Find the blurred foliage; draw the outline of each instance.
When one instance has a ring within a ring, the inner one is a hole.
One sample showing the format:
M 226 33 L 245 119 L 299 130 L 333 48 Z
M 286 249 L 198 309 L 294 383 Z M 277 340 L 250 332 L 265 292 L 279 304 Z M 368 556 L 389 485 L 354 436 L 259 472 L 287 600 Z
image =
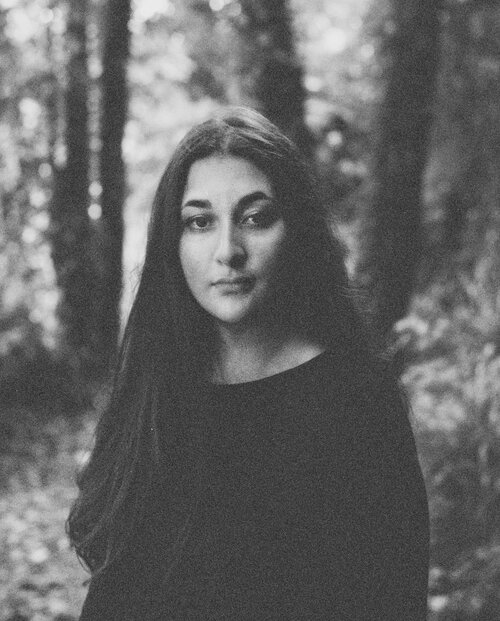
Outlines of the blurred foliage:
M 432 523 L 429 621 L 492 621 L 500 615 L 499 587 L 500 581 L 500 390 L 500 235 L 493 230 L 472 275 L 460 274 L 433 284 L 427 291 L 415 296 L 412 312 L 396 326 L 400 345 L 408 364 L 403 380 L 413 405 L 421 458 L 427 483 Z
M 84 583 L 89 577 L 76 559 L 65 534 L 65 522 L 70 504 L 75 497 L 74 475 L 87 456 L 95 415 L 87 414 L 71 421 L 61 417 L 49 417 L 41 421 L 39 411 L 19 407 L 7 409 L 8 418 L 15 420 L 7 447 L 3 437 L 0 455 L 0 616 L 3 621 L 53 621 L 69 621 L 78 617 L 86 590 Z
M 500 8 L 494 3 L 451 0 L 442 10 L 442 55 L 433 133 L 425 179 L 425 218 L 426 246 L 421 279 L 408 316 L 396 325 L 397 346 L 405 363 L 404 383 L 410 397 L 432 514 L 432 556 L 429 621 L 497 621 L 500 617 L 500 410 L 500 254 L 499 233 L 500 160 L 499 156 Z M 63 119 L 65 1 L 59 0 L 0 0 L 0 402 L 0 618 L 10 621 L 76 618 L 84 593 L 85 574 L 66 544 L 63 523 L 75 491 L 72 476 L 86 454 L 95 414 L 80 409 L 93 390 L 80 382 L 77 364 L 62 346 L 57 318 L 58 292 L 51 258 L 49 210 L 53 185 L 53 163 L 64 162 Z M 240 14 L 238 0 L 199 0 L 200 12 L 188 11 L 192 3 L 170 0 L 138 0 L 131 20 L 132 56 L 129 66 L 130 108 L 123 149 L 128 167 L 123 314 L 127 313 L 142 258 L 148 209 L 162 169 L 183 133 L 241 90 L 231 51 L 237 44 L 235 24 Z M 315 156 L 323 194 L 336 213 L 350 253 L 347 261 L 352 267 L 357 251 L 358 216 L 368 200 L 374 112 L 380 100 L 383 73 L 378 47 L 391 26 L 383 4 L 362 0 L 292 0 L 298 53 L 303 64 L 307 94 L 306 121 L 315 140 Z M 96 169 L 100 64 L 99 0 L 92 0 L 89 21 L 89 70 L 92 78 L 90 220 L 98 228 L 100 189 Z

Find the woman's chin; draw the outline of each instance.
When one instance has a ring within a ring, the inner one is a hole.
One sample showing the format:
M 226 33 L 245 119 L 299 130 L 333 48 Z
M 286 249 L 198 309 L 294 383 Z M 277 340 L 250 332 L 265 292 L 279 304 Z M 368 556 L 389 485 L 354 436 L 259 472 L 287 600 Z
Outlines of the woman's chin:
M 267 326 L 274 321 L 281 322 L 277 309 L 278 305 L 274 299 L 263 291 L 252 291 L 251 294 L 229 295 L 221 296 L 216 299 L 208 299 L 202 300 L 198 299 L 198 302 L 202 307 L 213 319 L 219 325 L 234 328 L 246 328 L 260 325 Z
M 258 313 L 251 306 L 235 304 L 228 308 L 229 307 L 208 310 L 209 312 L 216 323 L 222 326 L 226 326 L 231 328 L 246 327 L 251 326 L 257 319 Z
M 216 315 L 212 315 L 217 325 L 224 326 L 234 329 L 248 327 L 254 323 L 252 315 L 248 313 L 242 312 L 244 313 L 233 312 L 235 313 L 220 313 Z

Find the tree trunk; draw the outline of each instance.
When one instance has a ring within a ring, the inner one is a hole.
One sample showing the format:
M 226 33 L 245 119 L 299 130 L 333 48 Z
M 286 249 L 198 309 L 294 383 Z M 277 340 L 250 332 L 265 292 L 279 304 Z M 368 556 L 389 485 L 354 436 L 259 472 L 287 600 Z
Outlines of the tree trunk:
M 440 180 L 448 189 L 441 201 L 443 214 L 441 232 L 433 222 L 434 229 L 428 252 L 438 260 L 429 262 L 425 280 L 436 277 L 436 271 L 449 278 L 461 262 L 467 233 L 469 214 L 480 201 L 479 193 L 484 172 L 484 164 L 477 155 L 482 151 L 481 145 L 482 137 L 478 135 L 476 117 L 484 115 L 475 85 L 476 69 L 473 62 L 474 57 L 471 33 L 471 21 L 475 7 L 469 2 L 448 4 L 445 22 L 442 29 L 442 59 L 437 99 L 436 130 L 434 138 L 438 153 L 441 145 L 454 145 L 445 149 L 439 161 Z
M 448 12 L 447 29 L 450 58 L 446 67 L 448 80 L 443 95 L 448 100 L 441 107 L 447 114 L 442 121 L 458 136 L 454 154 L 456 173 L 449 184 L 449 194 L 443 202 L 444 224 L 441 245 L 445 250 L 443 258 L 448 269 L 470 272 L 474 269 L 477 259 L 484 251 L 485 237 L 491 225 L 490 218 L 497 208 L 495 193 L 490 193 L 490 189 L 496 183 L 499 148 L 498 121 L 500 55 L 498 40 L 500 33 L 500 7 L 494 4 L 466 2 L 453 5 Z M 449 238 L 455 240 L 455 246 L 450 246 Z M 449 166 L 449 162 L 443 162 L 443 166 Z
M 87 107 L 88 81 L 86 38 L 87 0 L 70 0 L 66 36 L 68 58 L 65 103 L 66 126 L 65 131 L 66 163 L 54 170 L 54 191 L 51 209 L 51 228 L 52 256 L 61 293 L 59 312 L 66 345 L 83 365 L 89 364 L 92 356 L 93 325 L 94 271 L 88 250 L 90 235 L 88 212 L 89 160 L 88 111 Z
M 428 139 L 433 118 L 433 101 L 438 68 L 439 46 L 439 4 L 437 0 L 392 0 L 392 32 L 387 43 L 389 62 L 387 66 L 386 90 L 381 106 L 372 180 L 373 194 L 364 225 L 364 249 L 358 267 L 361 285 L 370 293 L 373 304 L 373 320 L 382 337 L 388 336 L 394 323 L 405 315 L 413 289 L 417 266 L 421 257 L 422 231 L 422 211 L 421 198 L 423 175 L 427 153 Z
M 102 188 L 101 202 L 102 214 L 100 223 L 101 229 L 101 246 L 100 257 L 101 263 L 97 315 L 101 364 L 105 366 L 112 360 L 116 352 L 120 328 L 120 304 L 122 285 L 123 209 L 126 193 L 125 170 L 122 151 L 122 143 L 127 114 L 128 93 L 126 69 L 129 52 L 130 36 L 128 25 L 131 13 L 130 0 L 109 0 L 105 6 L 102 87 L 101 142 L 100 176 Z
M 240 22 L 239 30 L 242 43 L 239 65 L 241 99 L 253 105 L 288 135 L 306 154 L 310 154 L 311 142 L 309 133 L 304 122 L 305 91 L 302 80 L 303 72 L 295 51 L 292 21 L 287 0 L 240 0 L 243 18 Z

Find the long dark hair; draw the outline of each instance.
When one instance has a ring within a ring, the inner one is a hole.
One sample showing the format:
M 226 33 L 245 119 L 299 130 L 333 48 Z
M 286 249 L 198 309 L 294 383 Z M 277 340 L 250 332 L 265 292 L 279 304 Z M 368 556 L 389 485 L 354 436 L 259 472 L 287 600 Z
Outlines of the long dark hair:
M 95 446 L 89 461 L 78 478 L 79 494 L 68 519 L 68 532 L 77 553 L 93 573 L 101 571 L 124 553 L 131 540 L 143 530 L 148 506 L 158 480 L 170 481 L 172 488 L 183 484 L 178 479 L 196 472 L 197 450 L 183 451 L 180 447 L 200 445 L 185 440 L 200 431 L 196 424 L 202 418 L 204 387 L 214 337 L 210 321 L 190 295 L 180 268 L 178 249 L 181 228 L 179 212 L 188 172 L 193 162 L 214 154 L 236 156 L 250 161 L 268 176 L 281 207 L 293 249 L 288 264 L 286 308 L 294 309 L 293 320 L 328 347 L 340 348 L 350 357 L 366 356 L 366 338 L 349 293 L 341 246 L 332 232 L 328 216 L 319 199 L 311 173 L 296 147 L 270 122 L 254 111 L 243 108 L 231 108 L 191 130 L 177 148 L 161 179 L 153 203 L 144 265 L 139 286 L 122 341 L 110 402 L 97 425 Z

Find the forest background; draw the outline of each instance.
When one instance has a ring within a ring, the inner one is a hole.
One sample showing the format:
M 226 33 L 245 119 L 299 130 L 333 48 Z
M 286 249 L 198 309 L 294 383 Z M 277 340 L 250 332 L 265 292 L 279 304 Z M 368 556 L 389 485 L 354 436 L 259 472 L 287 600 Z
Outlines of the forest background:
M 151 0 L 15 0 L 0 1 L 0 620 L 67 621 L 77 618 L 85 592 L 85 575 L 67 541 L 63 525 L 75 493 L 74 476 L 89 454 L 96 417 L 106 399 L 109 373 L 140 270 L 152 194 L 171 152 L 188 128 L 225 104 L 246 104 L 261 110 L 295 139 L 316 169 L 321 191 L 345 242 L 347 265 L 371 320 L 392 355 L 412 405 L 413 421 L 429 496 L 432 526 L 428 621 L 499 621 L 500 605 L 500 3 L 488 0 Z

